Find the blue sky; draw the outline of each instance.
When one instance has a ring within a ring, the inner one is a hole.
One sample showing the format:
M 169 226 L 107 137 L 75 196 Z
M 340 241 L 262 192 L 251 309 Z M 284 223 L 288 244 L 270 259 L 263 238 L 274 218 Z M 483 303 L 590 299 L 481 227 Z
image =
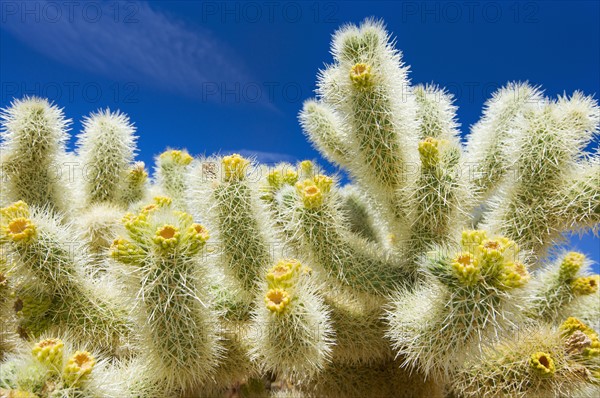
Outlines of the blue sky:
M 104 106 L 125 111 L 138 126 L 140 159 L 148 163 L 166 147 L 185 147 L 193 154 L 237 151 L 256 155 L 265 162 L 319 157 L 306 141 L 297 122 L 297 114 L 304 100 L 313 96 L 317 71 L 330 61 L 329 44 L 331 34 L 344 22 L 358 23 L 366 17 L 382 18 L 396 38 L 415 83 L 435 82 L 455 94 L 459 120 L 464 133 L 480 116 L 482 104 L 495 89 L 512 80 L 526 80 L 542 86 L 550 96 L 581 90 L 587 94 L 600 94 L 600 3 L 596 1 L 552 1 L 438 2 L 406 1 L 332 2 L 294 1 L 286 2 L 158 1 L 144 2 L 122 1 L 0 1 L 0 107 L 6 107 L 13 98 L 29 94 L 44 95 L 59 104 L 74 121 L 73 133 L 80 132 L 80 118 Z M 587 236 L 571 243 L 600 262 L 600 240 Z

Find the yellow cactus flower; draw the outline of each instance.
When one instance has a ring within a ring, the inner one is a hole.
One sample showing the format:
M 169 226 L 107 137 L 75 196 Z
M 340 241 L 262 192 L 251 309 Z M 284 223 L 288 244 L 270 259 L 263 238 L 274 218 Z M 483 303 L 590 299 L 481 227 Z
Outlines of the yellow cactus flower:
M 277 262 L 277 264 L 270 269 L 267 274 L 266 277 L 270 287 L 286 287 L 291 286 L 293 278 L 298 275 L 299 271 L 304 270 L 300 262 L 296 260 L 292 259 L 282 259 Z
M 313 180 L 316 186 L 325 194 L 329 193 L 333 184 L 333 179 L 325 175 L 318 174 L 320 175 L 314 175 Z
M 532 354 L 529 361 L 530 367 L 534 372 L 540 376 L 545 377 L 552 376 L 555 372 L 555 366 L 554 361 L 549 354 L 542 352 L 537 352 Z
M 314 209 L 320 207 L 323 203 L 324 197 L 323 193 L 315 183 L 312 179 L 308 179 L 303 182 L 298 182 L 296 185 L 299 195 L 303 202 L 305 207 L 310 209 Z
M 158 245 L 164 249 L 168 249 L 174 247 L 178 242 L 180 234 L 178 228 L 172 225 L 166 224 L 157 229 L 153 241 Z
M 424 166 L 429 167 L 439 163 L 439 155 L 440 151 L 439 149 L 440 141 L 435 138 L 428 137 L 418 143 L 418 149 L 421 157 L 421 161 Z
M 512 262 L 517 260 L 518 248 L 514 242 L 505 238 L 502 237 L 494 239 L 486 239 L 477 247 L 476 251 L 479 255 L 481 259 L 481 264 L 482 272 L 487 275 L 496 275 L 501 272 L 504 268 L 503 264 Z
M 193 161 L 193 157 L 188 154 L 187 152 L 179 150 L 169 150 L 164 152 L 160 156 L 160 160 L 164 162 L 171 162 L 178 165 L 185 166 L 189 165 Z
M 187 231 L 186 238 L 191 240 L 192 244 L 190 245 L 195 249 L 202 247 L 206 243 L 210 236 L 207 229 L 201 224 L 194 223 L 188 227 Z
M 275 288 L 269 290 L 265 296 L 265 300 L 266 306 L 270 311 L 278 314 L 283 312 L 291 300 L 290 295 L 287 291 L 279 288 Z
M 466 230 L 462 232 L 461 243 L 463 250 L 468 251 L 472 253 L 476 250 L 474 249 L 479 246 L 483 241 L 487 239 L 487 235 L 486 231 L 482 230 Z
M 526 268 L 524 264 L 520 262 L 516 262 L 514 263 L 510 262 L 504 265 L 504 269 L 499 279 L 501 284 L 506 287 L 511 288 L 518 288 L 523 286 L 530 280 L 530 275 Z
M 452 267 L 458 280 L 463 284 L 468 286 L 476 284 L 480 279 L 480 269 L 478 261 L 471 253 L 466 252 L 462 252 L 457 255 L 452 261 Z
M 232 154 L 232 155 L 223 157 L 222 163 L 224 168 L 225 176 L 225 181 L 240 181 L 244 179 L 246 175 L 246 171 L 250 163 L 249 161 L 238 154 Z
M 50 339 L 45 339 L 37 343 L 32 349 L 32 355 L 40 362 L 51 367 L 58 368 L 62 366 L 63 356 L 63 351 L 64 343 L 60 339 L 54 338 L 48 338 Z
M 72 387 L 76 387 L 80 385 L 82 381 L 85 381 L 92 370 L 96 362 L 94 357 L 88 351 L 76 351 L 68 360 L 63 373 L 63 378 L 67 384 Z
M 560 329 L 564 335 L 569 336 L 576 331 L 580 331 L 584 333 L 593 340 L 598 340 L 598 334 L 594 330 L 578 319 L 574 317 L 570 317 L 561 324 Z
M 598 286 L 600 283 L 600 275 L 591 275 L 593 276 L 580 277 L 576 279 L 572 282 L 571 287 L 574 293 L 578 295 L 588 295 L 594 293 L 598 290 Z
M 577 252 L 569 252 L 564 258 L 560 266 L 559 272 L 561 280 L 569 280 L 575 278 L 578 273 L 583 265 L 585 260 L 585 256 L 581 253 Z
M 11 220 L 3 229 L 3 233 L 10 239 L 15 242 L 20 242 L 25 243 L 30 241 L 36 234 L 37 229 L 30 219 L 23 217 L 18 217 Z
M 364 63 L 357 63 L 351 68 L 349 76 L 352 83 L 354 87 L 360 90 L 364 90 L 369 88 L 373 86 L 374 81 L 374 77 L 371 70 L 371 66 Z
M 310 209 L 313 209 L 321 206 L 323 202 L 323 195 L 321 191 L 318 187 L 314 186 L 307 186 L 302 192 L 302 198 L 305 206 Z

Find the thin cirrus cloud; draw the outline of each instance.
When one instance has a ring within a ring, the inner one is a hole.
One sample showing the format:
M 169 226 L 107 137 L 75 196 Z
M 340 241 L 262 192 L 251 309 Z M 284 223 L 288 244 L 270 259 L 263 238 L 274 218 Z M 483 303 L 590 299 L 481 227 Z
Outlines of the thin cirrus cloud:
M 130 81 L 194 98 L 204 98 L 218 100 L 220 96 L 206 96 L 206 92 L 224 84 L 243 84 L 251 81 L 247 73 L 240 67 L 242 63 L 225 44 L 206 29 L 187 26 L 172 16 L 152 8 L 147 2 L 128 2 L 129 8 L 116 15 L 113 2 L 94 2 L 94 10 L 84 12 L 83 3 L 69 10 L 69 2 L 39 1 L 35 7 L 27 2 L 15 3 L 13 8 L 4 7 L 2 28 L 30 47 L 48 57 L 71 66 L 120 81 Z
M 228 153 L 237 153 L 245 157 L 255 159 L 262 164 L 274 164 L 282 162 L 294 163 L 298 160 L 296 157 L 288 154 L 275 152 L 261 151 L 246 149 L 239 149 L 241 150 L 229 151 L 225 151 Z

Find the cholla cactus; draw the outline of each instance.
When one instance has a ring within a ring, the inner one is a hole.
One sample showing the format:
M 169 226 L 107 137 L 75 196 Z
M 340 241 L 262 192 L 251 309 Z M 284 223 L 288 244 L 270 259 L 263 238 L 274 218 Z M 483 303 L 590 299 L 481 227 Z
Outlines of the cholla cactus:
M 600 282 L 599 275 L 589 275 L 589 270 L 590 263 L 582 253 L 574 252 L 569 252 L 559 257 L 556 261 L 537 275 L 536 280 L 532 282 L 531 295 L 528 299 L 530 316 L 551 323 L 556 323 L 574 313 L 574 307 L 586 305 L 585 297 L 590 296 L 594 297 L 598 290 Z
M 27 97 L 22 100 L 15 100 L 10 108 L 6 109 L 1 115 L 2 121 L 2 140 L 0 164 L 3 178 L 7 183 L 2 188 L 2 204 L 13 201 L 23 200 L 34 206 L 46 206 L 53 210 L 64 211 L 69 208 L 62 182 L 62 169 L 65 153 L 65 143 L 68 137 L 67 133 L 71 120 L 65 119 L 62 109 L 41 98 L 35 97 Z
M 83 121 L 84 131 L 79 137 L 78 146 L 79 158 L 82 162 L 84 167 L 84 186 L 87 205 L 99 203 L 127 204 L 129 203 L 120 203 L 121 195 L 127 182 L 126 176 L 129 171 L 129 167 L 133 160 L 135 149 L 135 129 L 127 116 L 119 112 L 112 112 L 108 109 L 91 115 Z
M 454 388 L 464 396 L 483 397 L 491 396 L 496 397 L 567 397 L 582 396 L 578 390 L 589 384 L 598 382 L 598 369 L 600 365 L 600 345 L 597 334 L 575 318 L 569 318 L 559 328 L 542 325 L 530 326 L 512 333 L 497 344 L 486 347 L 482 356 L 468 361 L 453 382 Z
M 76 154 L 65 150 L 68 124 L 60 110 L 39 97 L 16 100 L 2 115 L 0 262 L 0 395 L 12 397 L 120 397 L 138 398 L 203 396 L 280 397 L 342 397 L 597 396 L 600 373 L 600 296 L 598 275 L 592 275 L 586 254 L 557 249 L 565 232 L 598 232 L 600 225 L 600 152 L 588 153 L 585 147 L 598 137 L 598 102 L 579 92 L 553 100 L 528 83 L 509 83 L 490 99 L 463 146 L 451 94 L 435 85 L 412 85 L 400 54 L 381 23 L 369 20 L 358 26 L 345 26 L 333 36 L 333 63 L 319 74 L 317 98 L 307 100 L 298 118 L 308 138 L 327 160 L 344 170 L 352 181 L 343 187 L 339 175 L 328 173 L 314 160 L 268 166 L 236 154 L 195 158 L 185 150 L 169 150 L 156 157 L 153 177 L 135 157 L 135 128 L 123 112 L 100 111 L 85 119 Z M 58 178 L 48 178 L 56 170 L 63 171 Z
M 90 261 L 87 251 L 74 245 L 72 229 L 65 225 L 61 225 L 57 217 L 44 210 L 30 209 L 24 202 L 20 201 L 0 210 L 0 240 L 7 250 L 8 258 L 14 266 L 15 272 L 22 279 L 21 283 L 25 288 L 24 297 L 20 297 L 15 304 L 15 309 L 23 312 L 29 318 L 29 323 L 36 328 L 42 326 L 70 332 L 79 341 L 92 343 L 103 349 L 117 349 L 120 338 L 126 335 L 128 326 L 123 312 L 103 294 L 97 285 L 87 279 L 83 272 L 84 265 Z M 28 330 L 25 334 L 38 335 L 42 330 Z
M 258 305 L 254 317 L 256 326 L 252 353 L 264 368 L 293 379 L 309 377 L 321 370 L 330 359 L 333 341 L 333 333 L 328 312 L 318 292 L 318 286 L 310 268 L 303 266 L 298 260 L 281 260 L 266 273 L 267 285 L 263 292 L 264 305 Z
M 399 354 L 405 358 L 404 363 L 419 368 L 426 374 L 432 373 L 437 379 L 450 375 L 469 352 L 478 350 L 482 343 L 496 335 L 506 331 L 519 321 L 518 290 L 526 284 L 529 278 L 527 268 L 521 261 L 517 244 L 505 238 L 489 238 L 484 231 L 468 231 L 463 233 L 459 250 L 450 254 L 441 250 L 431 253 L 427 262 L 428 284 L 412 292 L 406 292 L 397 298 L 388 314 L 390 326 L 388 334 Z
M 69 343 L 65 344 L 61 338 L 51 337 L 45 337 L 38 340 L 34 343 L 21 346 L 19 351 L 12 354 L 3 365 L 0 375 L 0 393 L 8 397 L 99 397 L 117 396 L 110 393 L 120 387 L 113 381 L 107 379 L 107 361 L 97 353 L 91 353 L 84 349 L 77 350 Z
M 159 155 L 156 160 L 157 166 L 156 172 L 157 180 L 157 184 L 160 188 L 163 194 L 173 199 L 177 208 L 185 209 L 184 197 L 186 192 L 185 178 L 185 174 L 189 166 L 193 159 L 185 150 L 168 150 Z
M 142 355 L 147 358 L 153 376 L 166 382 L 168 387 L 184 389 L 196 387 L 206 381 L 217 364 L 222 350 L 217 333 L 219 314 L 215 311 L 211 292 L 201 288 L 212 284 L 209 267 L 200 262 L 203 249 L 209 237 L 209 233 L 205 227 L 195 222 L 189 214 L 171 209 L 171 199 L 166 197 L 156 197 L 153 203 L 143 207 L 138 214 L 128 213 L 123 220 L 127 233 L 127 237 L 115 239 L 111 247 L 110 255 L 123 265 L 124 283 L 129 287 L 132 297 L 137 297 L 131 310 L 142 327 L 139 343 Z

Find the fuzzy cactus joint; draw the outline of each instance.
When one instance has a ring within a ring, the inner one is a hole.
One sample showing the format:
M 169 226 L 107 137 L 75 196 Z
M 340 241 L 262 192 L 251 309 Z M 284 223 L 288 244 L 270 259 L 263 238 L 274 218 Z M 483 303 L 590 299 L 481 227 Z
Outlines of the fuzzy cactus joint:
M 17 98 L 1 113 L 0 286 L 0 397 L 111 397 L 120 398 L 189 397 L 598 397 L 600 393 L 600 281 L 586 255 L 563 247 L 565 233 L 600 231 L 600 152 L 587 149 L 598 138 L 600 115 L 596 99 L 580 92 L 549 99 L 540 88 L 524 82 L 507 83 L 486 102 L 481 118 L 465 138 L 461 137 L 451 94 L 435 85 L 413 85 L 394 40 L 380 21 L 366 20 L 360 26 L 346 25 L 334 34 L 331 47 L 334 61 L 318 73 L 316 98 L 307 100 L 298 117 L 307 138 L 325 159 L 347 174 L 350 184 L 308 159 L 297 164 L 264 165 L 238 154 L 195 157 L 183 149 L 170 149 L 156 157 L 153 170 L 135 159 L 137 138 L 134 123 L 121 111 L 101 110 L 86 117 L 74 151 L 67 150 L 71 121 L 49 100 L 36 97 Z

